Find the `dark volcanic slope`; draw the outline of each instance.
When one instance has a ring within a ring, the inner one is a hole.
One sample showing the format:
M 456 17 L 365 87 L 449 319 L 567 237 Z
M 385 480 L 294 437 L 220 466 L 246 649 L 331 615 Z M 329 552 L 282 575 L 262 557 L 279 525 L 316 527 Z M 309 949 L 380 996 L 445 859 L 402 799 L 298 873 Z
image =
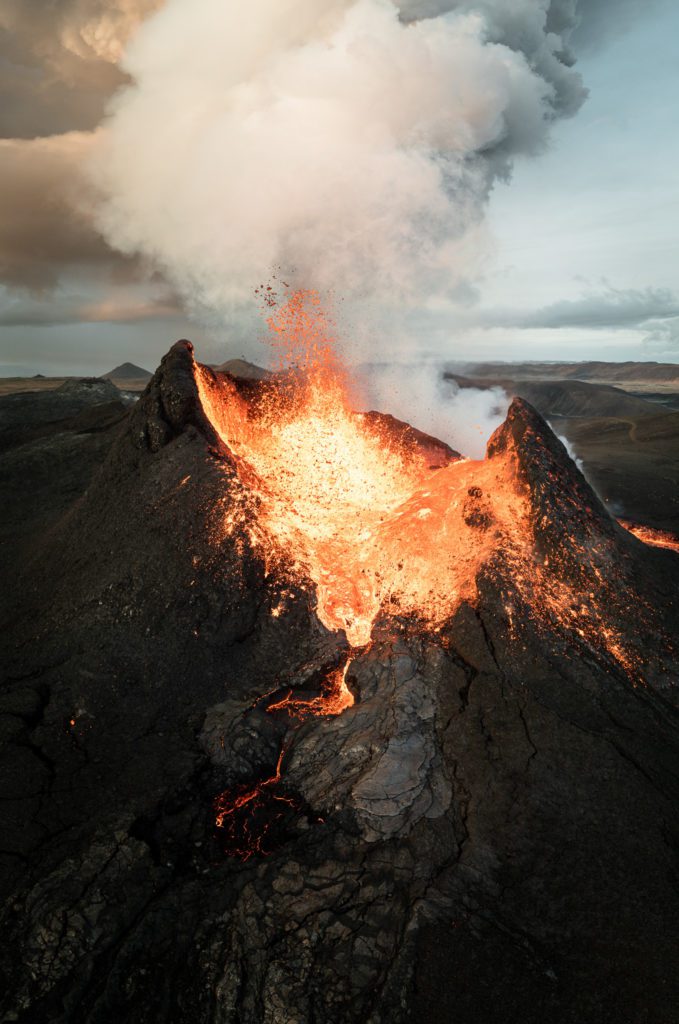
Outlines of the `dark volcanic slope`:
M 93 378 L 85 378 L 81 380 L 69 380 L 55 389 L 38 393 L 28 392 L 3 396 L 0 402 L 0 451 L 4 451 L 21 443 L 25 443 L 54 432 L 59 428 L 70 429 L 75 417 L 81 414 L 83 410 L 107 403 L 121 402 L 121 394 L 111 382 Z
M 109 450 L 119 425 L 128 413 L 119 391 L 109 382 L 86 379 L 81 381 L 69 381 L 51 392 L 18 394 L 0 397 L 0 564 L 4 579 L 12 581 L 22 564 L 45 533 L 83 492 Z M 11 582 L 0 600 L 14 597 Z
M 613 523 L 537 412 L 519 400 L 489 446 L 490 459 L 510 460 L 530 505 L 539 569 L 559 585 L 616 586 L 608 626 L 645 644 L 649 686 L 634 686 L 614 658 L 576 631 L 577 608 L 548 628 L 531 615 L 502 551 L 484 573 L 476 606 L 464 604 L 437 637 L 408 622 L 380 621 L 372 646 L 356 654 L 348 678 L 357 702 L 338 716 L 298 722 L 263 710 L 272 693 L 313 689 L 346 656 L 344 639 L 320 627 L 310 586 L 270 575 L 248 542 L 248 501 L 230 453 L 222 447 L 198 403 L 190 345 L 180 342 L 164 360 L 89 489 L 28 567 L 4 653 L 2 782 L 3 1008 L 8 1020 L 147 1024 L 459 1022 L 463 1024 L 673 1024 L 679 1000 L 677 917 L 679 738 L 676 714 L 667 702 L 679 669 L 667 638 L 676 642 L 677 556 L 645 548 Z M 278 762 L 283 778 L 278 793 L 288 799 L 270 838 L 269 855 L 242 862 L 225 856 L 213 830 L 212 799 L 224 790 L 273 777 Z M 246 508 L 244 526 L 226 538 L 215 532 L 214 513 Z

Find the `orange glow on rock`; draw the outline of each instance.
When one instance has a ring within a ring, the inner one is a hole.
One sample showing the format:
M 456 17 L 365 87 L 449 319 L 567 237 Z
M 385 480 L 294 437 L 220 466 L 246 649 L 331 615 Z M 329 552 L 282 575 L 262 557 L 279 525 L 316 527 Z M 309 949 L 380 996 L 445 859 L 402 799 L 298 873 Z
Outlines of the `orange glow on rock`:
M 530 622 L 546 637 L 558 634 L 571 644 L 601 653 L 635 682 L 643 682 L 646 666 L 642 637 L 622 637 L 612 624 L 611 608 L 627 609 L 634 596 L 621 578 L 613 541 L 597 533 L 596 513 L 563 487 L 561 472 L 546 454 L 541 487 L 559 506 L 560 521 L 552 524 L 549 500 L 539 514 L 511 447 L 479 462 L 460 458 L 444 445 L 382 414 L 354 412 L 349 375 L 336 354 L 332 329 L 314 292 L 299 291 L 269 316 L 268 323 L 281 370 L 255 387 L 198 366 L 197 379 L 202 408 L 228 451 L 242 487 L 230 489 L 229 510 L 216 525 L 217 532 L 234 536 L 236 545 L 247 542 L 262 556 L 267 572 L 302 589 L 314 586 L 318 619 L 331 631 L 344 631 L 350 649 L 369 645 L 376 620 L 412 620 L 418 628 L 437 635 L 464 602 L 476 606 L 482 574 L 496 575 L 507 596 L 505 606 L 507 635 L 518 640 L 514 602 L 525 608 L 520 621 Z M 291 693 L 278 704 L 293 715 L 329 714 L 347 698 L 336 693 L 304 702 Z M 591 518 L 593 534 L 580 542 L 568 529 L 569 516 Z M 541 555 L 537 534 L 551 527 L 564 546 Z M 279 617 L 292 591 L 287 591 L 271 607 L 272 616 Z M 652 620 L 652 609 L 637 608 L 638 622 Z

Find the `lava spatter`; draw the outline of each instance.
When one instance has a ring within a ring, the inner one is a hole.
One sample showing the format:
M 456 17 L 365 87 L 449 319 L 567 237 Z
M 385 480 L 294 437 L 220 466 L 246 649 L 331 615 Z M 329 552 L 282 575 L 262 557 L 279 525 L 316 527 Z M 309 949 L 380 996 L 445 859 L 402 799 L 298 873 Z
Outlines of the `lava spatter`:
M 285 558 L 315 584 L 318 616 L 330 631 L 344 631 L 352 648 L 369 644 L 374 622 L 384 607 L 433 625 L 443 623 L 463 600 L 474 600 L 477 569 L 498 545 L 498 532 L 524 517 L 522 496 L 503 475 L 503 466 L 469 462 L 452 454 L 442 459 L 443 444 L 432 460 L 432 450 L 413 432 L 405 441 L 388 417 L 356 413 L 351 409 L 348 376 L 338 359 L 314 295 L 298 292 L 270 322 L 277 347 L 284 346 L 294 360 L 286 372 L 263 384 L 255 400 L 247 402 L 232 379 L 199 369 L 198 380 L 203 408 L 228 449 L 235 455 L 241 481 L 258 498 L 256 525 L 249 525 L 250 538 L 264 553 L 268 565 Z M 500 494 L 502 499 L 477 518 L 469 514 L 470 494 Z M 226 531 L 237 529 L 240 524 L 233 518 L 223 524 Z
M 236 503 L 219 527 L 227 534 L 247 533 L 250 543 L 261 553 L 268 571 L 282 575 L 291 568 L 297 586 L 314 585 L 318 618 L 331 632 L 344 632 L 351 648 L 368 645 L 378 617 L 417 622 L 419 629 L 437 632 L 464 602 L 477 603 L 479 576 L 501 563 L 508 590 L 516 592 L 539 629 L 559 631 L 609 657 L 632 679 L 643 676 L 643 655 L 609 623 L 611 607 L 624 603 L 629 588 L 619 580 L 620 568 L 611 562 L 609 541 L 588 539 L 598 521 L 590 506 L 595 495 L 574 493 L 567 455 L 550 452 L 541 439 L 544 425 L 522 412 L 524 457 L 540 462 L 538 490 L 527 487 L 511 435 L 518 422 L 501 428 L 489 444 L 489 457 L 480 461 L 466 460 L 442 444 L 380 414 L 354 412 L 349 374 L 337 354 L 332 328 L 315 293 L 298 291 L 267 317 L 281 370 L 255 388 L 243 389 L 235 378 L 197 367 L 196 377 L 203 409 L 235 462 L 244 491 L 254 499 L 248 521 Z M 540 539 L 548 534 L 565 542 L 545 558 Z M 538 509 L 547 495 L 558 496 L 557 506 Z

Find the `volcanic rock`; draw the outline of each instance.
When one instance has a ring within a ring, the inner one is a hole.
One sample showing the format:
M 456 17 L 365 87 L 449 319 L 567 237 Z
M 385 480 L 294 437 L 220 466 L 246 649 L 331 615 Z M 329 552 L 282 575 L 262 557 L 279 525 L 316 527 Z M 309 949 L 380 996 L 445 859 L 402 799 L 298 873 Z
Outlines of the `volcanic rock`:
M 68 382 L 58 389 L 37 393 L 14 394 L 0 397 L 0 563 L 5 580 L 14 581 L 18 569 L 47 532 L 83 492 L 108 452 L 117 428 L 126 417 L 127 407 L 117 389 L 107 382 L 85 380 Z M 12 598 L 11 585 L 0 594 L 0 604 Z
M 60 426 L 68 429 L 71 420 L 85 409 L 106 403 L 121 402 L 121 395 L 117 388 L 109 382 L 93 378 L 69 380 L 57 388 L 40 392 L 25 392 L 4 396 L 0 402 L 0 452 L 55 431 Z
M 536 563 L 527 580 L 508 551 L 499 550 L 480 572 L 477 601 L 462 603 L 438 632 L 384 613 L 375 625 L 371 646 L 349 653 L 344 636 L 320 625 L 312 581 L 268 568 L 248 529 L 257 512 L 235 458 L 213 428 L 200 402 L 191 345 L 181 341 L 170 351 L 125 422 L 97 476 L 26 566 L 6 637 L 2 696 L 3 918 L 2 985 L 5 1019 L 26 1022 L 231 1022 L 241 1024 L 392 1022 L 669 1024 L 679 1004 L 677 913 L 679 734 L 671 699 L 677 675 L 677 555 L 647 548 L 616 526 L 540 415 L 519 399 L 489 444 L 490 465 L 510 466 L 529 507 Z M 230 857 L 215 828 L 214 805 L 220 794 L 255 792 L 274 837 L 247 858 Z M 279 695 L 313 690 L 350 657 L 346 680 L 355 699 L 340 715 L 294 718 Z M 492 495 L 468 493 L 473 529 L 483 529 Z M 581 606 L 589 593 L 601 593 L 607 616 L 592 629 Z M 225 534 L 214 521 L 237 510 L 239 528 Z M 286 807 L 268 820 L 267 799 Z M 642 659 L 627 669 L 622 650 Z
M 418 449 L 425 457 L 430 468 L 437 468 L 462 458 L 461 454 L 453 449 L 447 444 L 389 414 L 376 411 L 371 411 L 362 415 L 363 419 L 372 424 L 377 424 L 387 428 L 392 437 L 396 439 L 403 449 Z

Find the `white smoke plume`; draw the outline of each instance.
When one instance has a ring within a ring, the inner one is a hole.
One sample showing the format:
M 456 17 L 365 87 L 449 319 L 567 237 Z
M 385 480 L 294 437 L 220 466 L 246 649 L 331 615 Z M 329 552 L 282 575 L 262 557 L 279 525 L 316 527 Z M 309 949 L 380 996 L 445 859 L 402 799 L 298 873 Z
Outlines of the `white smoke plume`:
M 513 155 L 539 151 L 554 117 L 576 111 L 585 94 L 567 51 L 566 38 L 577 22 L 574 0 L 458 0 L 401 0 L 286 0 L 169 0 L 141 26 L 122 63 L 133 82 L 116 97 L 108 120 L 100 131 L 91 173 L 103 199 L 98 222 L 108 241 L 125 253 L 140 253 L 161 269 L 191 307 L 209 312 L 222 325 L 251 300 L 254 288 L 275 269 L 286 282 L 378 305 L 423 304 L 430 298 L 451 295 L 476 269 L 476 237 L 490 187 L 497 174 L 507 174 Z
M 567 437 L 559 432 L 557 426 L 553 423 L 549 421 L 549 425 L 558 438 L 564 446 L 569 456 L 574 462 L 580 471 L 584 474 L 585 470 L 583 461 L 579 458 L 573 445 Z
M 444 379 L 440 363 L 431 362 L 408 364 L 365 364 L 361 375 L 366 384 L 365 400 L 368 407 L 393 415 L 442 440 L 468 458 L 480 459 L 484 457 L 487 442 L 492 433 L 506 418 L 510 399 L 501 387 L 493 387 L 488 389 L 462 388 L 453 380 Z

